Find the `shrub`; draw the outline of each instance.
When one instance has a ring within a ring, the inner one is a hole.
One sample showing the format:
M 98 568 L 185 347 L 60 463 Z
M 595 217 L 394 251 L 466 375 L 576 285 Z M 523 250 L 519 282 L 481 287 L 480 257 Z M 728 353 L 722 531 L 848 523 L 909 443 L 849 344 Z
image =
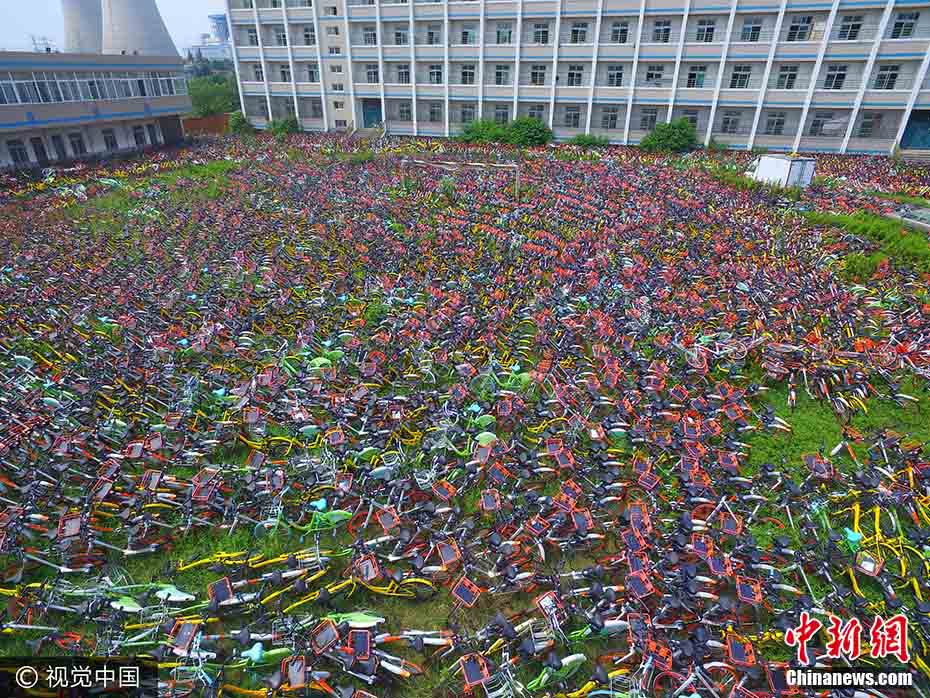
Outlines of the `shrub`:
M 718 153 L 725 152 L 727 148 L 726 144 L 721 143 L 717 141 L 712 137 L 705 148 L 710 152 L 714 153 Z
M 551 141 L 553 137 L 552 131 L 539 119 L 531 117 L 518 117 L 508 124 L 507 128 L 508 134 L 508 142 L 514 145 L 523 146 L 535 146 L 544 145 Z
M 497 123 L 489 119 L 479 119 L 465 124 L 461 136 L 461 140 L 471 143 L 502 143 L 507 141 L 507 130 L 505 126 Z
M 505 125 L 489 119 L 483 119 L 470 122 L 466 124 L 460 137 L 462 141 L 470 143 L 504 143 L 522 146 L 542 145 L 552 140 L 552 133 L 542 122 L 537 119 L 526 117 L 521 117 Z
M 287 135 L 300 132 L 300 127 L 295 117 L 288 117 L 280 120 L 273 120 L 269 125 L 269 130 L 277 140 L 282 141 L 286 139 Z
M 255 130 L 254 127 L 248 120 L 241 111 L 235 111 L 230 114 L 228 124 L 228 128 L 231 133 L 242 136 L 254 134 Z
M 570 139 L 568 142 L 569 144 L 585 148 L 601 148 L 609 145 L 609 139 L 605 137 L 592 135 L 578 134 Z
M 697 141 L 695 128 L 687 119 L 681 118 L 668 123 L 658 124 L 640 143 L 640 147 L 648 151 L 675 152 L 684 152 L 694 147 Z

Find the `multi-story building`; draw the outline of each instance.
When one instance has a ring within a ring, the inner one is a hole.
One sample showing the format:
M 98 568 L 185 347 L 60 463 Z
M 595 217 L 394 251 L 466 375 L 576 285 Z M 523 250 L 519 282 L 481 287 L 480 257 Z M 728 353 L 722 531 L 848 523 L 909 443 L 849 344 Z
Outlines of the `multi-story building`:
M 713 139 L 730 147 L 888 153 L 898 144 L 919 146 L 930 131 L 930 3 L 911 0 L 775 0 L 768 4 L 747 0 L 490 0 L 428 2 L 413 0 L 227 0 L 243 112 L 261 128 L 270 119 L 296 116 L 305 130 L 364 128 L 383 122 L 391 134 L 450 136 L 473 118 L 504 120 L 526 115 L 540 117 L 560 139 L 583 133 L 604 136 L 617 143 L 637 143 L 656 123 L 683 117 L 693 122 L 703 143 Z
M 0 168 L 41 166 L 134 150 L 179 141 L 183 135 L 179 116 L 190 112 L 191 104 L 179 56 L 157 56 L 0 52 Z

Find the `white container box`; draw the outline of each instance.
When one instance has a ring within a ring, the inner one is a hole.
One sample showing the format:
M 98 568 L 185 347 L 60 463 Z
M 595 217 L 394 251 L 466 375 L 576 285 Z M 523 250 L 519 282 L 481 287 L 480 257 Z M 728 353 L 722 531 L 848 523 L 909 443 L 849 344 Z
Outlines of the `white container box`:
M 754 160 L 746 174 L 756 181 L 783 187 L 796 187 L 807 188 L 813 178 L 815 169 L 815 162 L 814 158 L 792 157 L 785 155 L 764 155 Z

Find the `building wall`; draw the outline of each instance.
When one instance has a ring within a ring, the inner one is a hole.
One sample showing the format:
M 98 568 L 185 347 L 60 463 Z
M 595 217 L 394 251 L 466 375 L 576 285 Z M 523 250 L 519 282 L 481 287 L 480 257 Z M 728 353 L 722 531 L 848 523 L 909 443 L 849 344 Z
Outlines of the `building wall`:
M 0 53 L 0 168 L 38 165 L 43 147 L 50 163 L 160 145 L 170 139 L 173 128 L 166 135 L 164 119 L 176 119 L 192 110 L 180 59 L 176 57 L 111 56 L 79 54 Z M 15 162 L 14 153 L 24 154 L 29 162 Z
M 900 139 L 912 109 L 930 108 L 930 4 L 904 0 L 832 0 L 822 3 L 781 0 L 765 5 L 749 0 L 499 0 L 391 3 L 373 0 L 226 0 L 237 72 L 246 113 L 257 125 L 264 125 L 268 114 L 289 110 L 303 122 L 302 100 L 315 97 L 322 102 L 324 129 L 363 126 L 367 99 L 380 101 L 380 113 L 392 133 L 452 135 L 474 108 L 475 117 L 503 115 L 502 103 L 510 103 L 510 116 L 539 108 L 559 139 L 583 132 L 604 135 L 617 143 L 634 143 L 647 133 L 653 109 L 659 122 L 683 116 L 696 123 L 702 142 L 714 139 L 734 147 L 839 151 L 888 152 Z M 443 122 L 423 121 L 423 102 L 443 102 Z M 531 82 L 531 66 L 546 66 L 540 85 Z M 497 65 L 508 66 L 508 79 L 497 85 Z M 369 81 L 369 64 L 378 64 L 378 82 Z M 608 68 L 620 68 L 622 80 L 610 79 Z M 398 70 L 410 73 L 410 85 L 398 80 Z M 863 122 L 862 115 L 869 111 L 881 114 Z

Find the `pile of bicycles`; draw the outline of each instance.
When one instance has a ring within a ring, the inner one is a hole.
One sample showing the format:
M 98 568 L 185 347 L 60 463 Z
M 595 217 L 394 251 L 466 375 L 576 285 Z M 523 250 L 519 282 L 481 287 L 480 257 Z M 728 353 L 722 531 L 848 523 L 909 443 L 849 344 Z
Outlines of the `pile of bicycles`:
M 842 282 L 828 248 L 840 234 L 810 225 L 771 192 L 731 190 L 702 169 L 631 149 L 611 149 L 590 160 L 556 148 L 498 152 L 451 142 L 382 140 L 372 158 L 336 157 L 367 146 L 339 136 L 294 136 L 286 149 L 271 140 L 212 139 L 143 163 L 48 174 L 41 182 L 15 184 L 3 201 L 0 316 L 0 645 L 6 654 L 147 655 L 158 664 L 162 696 L 276 696 L 326 693 L 343 698 L 423 693 L 583 698 L 796 696 L 784 673 L 799 666 L 899 666 L 923 692 L 930 678 L 930 460 L 923 404 L 930 375 L 930 307 L 924 279 L 911 269 L 892 269 L 867 287 Z M 839 652 L 830 631 L 862 625 L 861 657 Z M 481 160 L 519 162 L 524 185 L 515 199 L 511 170 L 450 167 Z M 842 205 L 882 210 L 883 203 L 852 191 Z M 831 197 L 814 194 L 803 205 L 819 207 Z

